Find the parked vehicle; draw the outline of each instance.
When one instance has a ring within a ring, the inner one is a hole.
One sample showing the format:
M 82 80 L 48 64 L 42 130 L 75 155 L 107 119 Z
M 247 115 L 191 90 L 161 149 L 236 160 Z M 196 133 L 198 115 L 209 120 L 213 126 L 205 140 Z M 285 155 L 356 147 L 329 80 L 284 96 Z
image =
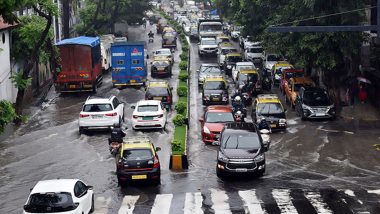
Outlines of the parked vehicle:
M 242 56 L 240 53 L 230 53 L 226 55 L 224 62 L 223 68 L 224 72 L 228 75 L 232 75 L 232 70 L 236 65 L 237 62 L 241 62 L 243 61 Z
M 272 131 L 273 130 L 285 130 L 287 126 L 287 122 L 285 113 L 287 109 L 284 109 L 280 100 L 277 95 L 273 94 L 260 94 L 261 95 L 258 95 L 253 104 L 251 116 L 253 122 L 258 123 L 261 118 L 264 117 L 270 126 Z
M 218 177 L 223 178 L 228 175 L 233 174 L 237 175 L 250 173 L 251 174 L 256 174 L 259 176 L 264 176 L 266 166 L 265 159 L 265 152 L 267 152 L 269 148 L 269 144 L 264 144 L 260 133 L 255 124 L 251 123 L 228 123 L 224 128 L 221 134 L 218 144 L 220 145 L 217 154 L 217 158 L 216 173 Z
M 93 186 L 87 185 L 82 181 L 78 179 L 55 179 L 53 180 L 44 180 L 40 181 L 32 188 L 29 196 L 23 208 L 24 214 L 39 213 L 58 213 L 77 214 L 90 213 L 94 211 L 95 205 Z
M 161 175 L 159 158 L 156 152 L 161 150 L 160 147 L 155 147 L 149 138 L 144 136 L 136 137 L 125 138 L 119 153 L 116 157 L 116 172 L 119 186 L 124 186 L 129 183 L 135 181 L 147 181 L 151 182 L 155 185 L 160 185 L 160 175 Z
M 86 37 L 83 36 L 75 38 L 65 39 L 56 44 L 59 50 L 59 54 L 61 59 L 61 70 L 59 73 L 55 82 L 56 90 L 61 92 L 90 91 L 97 92 L 97 87 L 102 84 L 103 77 L 102 74 L 102 65 L 100 43 L 100 39 L 97 37 Z
M 167 119 L 167 113 L 166 109 L 164 105 L 161 101 L 157 100 L 140 100 L 136 105 L 131 107 L 134 110 L 132 114 L 132 127 L 134 130 L 139 129 L 160 129 L 164 130 L 166 129 Z
M 114 87 L 121 87 L 131 85 L 145 85 L 147 78 L 147 69 L 146 62 L 145 47 L 144 42 L 114 42 L 111 47 L 112 57 L 112 63 L 113 67 L 112 74 L 112 82 Z
M 92 97 L 88 97 L 85 103 L 82 108 L 82 110 L 79 115 L 79 121 L 78 119 L 79 129 L 79 133 L 82 134 L 85 130 L 89 129 L 100 128 L 111 128 L 115 123 L 120 124 L 124 121 L 124 103 L 120 102 L 117 97 L 111 96 L 108 98 Z
M 173 95 L 172 93 L 173 87 L 171 87 L 167 81 L 150 81 L 147 86 L 145 96 L 145 100 L 160 100 L 167 110 L 170 110 L 173 103 Z
M 199 119 L 201 127 L 201 131 L 202 139 L 204 143 L 211 144 L 219 140 L 220 134 L 223 128 L 226 123 L 230 123 L 235 121 L 232 111 L 232 108 L 228 106 L 224 106 L 214 105 L 215 106 L 210 106 L 206 108 L 204 115 Z
M 205 78 L 207 77 L 216 76 L 222 76 L 223 74 L 222 70 L 220 68 L 217 64 L 212 63 L 208 64 L 209 63 L 205 64 L 201 64 L 200 68 L 197 70 L 198 76 L 198 84 L 201 86 L 203 86 Z
M 297 113 L 303 120 L 307 119 L 318 118 L 322 118 L 335 119 L 336 115 L 336 108 L 329 95 L 326 90 L 318 87 L 301 87 L 298 94 L 296 98 L 296 104 L 295 108 Z
M 206 77 L 204 81 L 204 84 L 202 90 L 202 103 L 203 105 L 216 104 L 228 104 L 229 102 L 228 91 L 228 87 L 227 82 L 224 77 L 220 76 L 221 77 L 217 77 L 211 76 L 213 77 Z
M 165 77 L 169 76 L 169 78 L 172 74 L 172 65 L 170 61 L 168 60 L 167 56 L 155 56 L 153 59 L 151 66 L 151 75 L 152 77 L 156 77 L 161 76 L 159 77 L 165 76 Z
M 279 87 L 281 92 L 285 95 L 285 89 L 284 91 L 285 85 L 287 85 L 290 78 L 297 77 L 303 77 L 304 75 L 304 70 L 302 69 L 282 69 L 282 73 Z
M 312 86 L 314 86 L 315 85 L 313 81 L 310 78 L 306 77 L 293 77 L 295 78 L 290 78 L 287 85 L 286 84 L 284 88 L 285 94 L 285 101 L 290 104 L 293 109 L 295 106 L 296 99 L 298 92 L 301 87 Z
M 217 53 L 217 46 L 215 38 L 201 38 L 200 41 L 200 43 L 198 43 L 198 52 L 199 56 L 208 55 L 216 55 Z

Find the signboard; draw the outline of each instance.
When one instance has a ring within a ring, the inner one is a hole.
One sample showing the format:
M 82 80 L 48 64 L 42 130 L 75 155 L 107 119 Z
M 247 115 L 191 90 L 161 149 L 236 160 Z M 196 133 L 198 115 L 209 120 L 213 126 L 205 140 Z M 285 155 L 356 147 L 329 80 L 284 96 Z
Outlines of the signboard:
M 142 56 L 142 52 L 139 52 L 137 48 L 134 48 L 131 54 L 131 56 Z

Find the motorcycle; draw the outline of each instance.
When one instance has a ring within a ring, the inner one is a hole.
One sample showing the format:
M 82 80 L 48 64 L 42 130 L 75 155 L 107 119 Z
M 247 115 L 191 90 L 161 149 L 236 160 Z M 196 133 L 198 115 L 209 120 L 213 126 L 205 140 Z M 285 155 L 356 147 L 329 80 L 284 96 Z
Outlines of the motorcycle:
M 234 104 L 233 106 L 233 114 L 236 122 L 244 122 L 244 120 L 247 114 L 247 110 L 244 106 L 234 107 Z
M 271 133 L 271 131 L 267 129 L 261 129 L 260 132 L 263 142 L 264 146 L 268 151 L 271 141 L 269 133 Z
M 262 85 L 264 90 L 269 91 L 271 90 L 272 83 L 270 78 L 267 76 L 265 78 L 264 76 L 263 83 Z

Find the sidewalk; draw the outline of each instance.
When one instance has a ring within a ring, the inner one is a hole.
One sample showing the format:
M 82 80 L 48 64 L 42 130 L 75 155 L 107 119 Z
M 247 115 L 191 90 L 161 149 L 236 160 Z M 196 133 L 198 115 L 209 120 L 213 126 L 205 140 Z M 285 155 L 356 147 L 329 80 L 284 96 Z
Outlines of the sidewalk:
M 342 107 L 342 109 L 340 115 L 343 119 L 350 120 L 356 120 L 372 122 L 379 122 L 380 120 L 380 109 L 378 109 L 372 105 L 368 103 L 355 103 L 354 105 L 350 106 L 346 106 Z

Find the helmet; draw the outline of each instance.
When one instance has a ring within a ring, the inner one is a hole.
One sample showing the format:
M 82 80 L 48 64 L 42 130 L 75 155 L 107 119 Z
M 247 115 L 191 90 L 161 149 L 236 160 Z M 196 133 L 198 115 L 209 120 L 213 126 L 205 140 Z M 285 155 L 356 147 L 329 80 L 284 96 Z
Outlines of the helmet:
M 120 123 L 114 123 L 113 127 L 116 128 L 120 128 Z
M 236 96 L 234 99 L 234 101 L 238 102 L 241 101 L 241 97 L 240 96 Z

